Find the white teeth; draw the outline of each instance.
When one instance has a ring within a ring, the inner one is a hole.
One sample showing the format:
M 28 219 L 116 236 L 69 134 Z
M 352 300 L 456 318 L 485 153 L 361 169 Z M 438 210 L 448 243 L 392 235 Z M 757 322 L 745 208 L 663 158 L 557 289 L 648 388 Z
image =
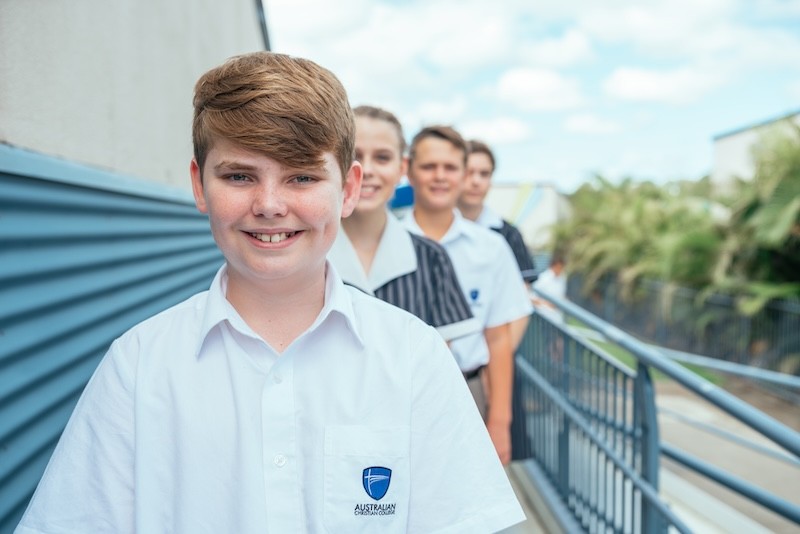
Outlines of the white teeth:
M 282 233 L 272 234 L 266 234 L 256 233 L 250 234 L 254 237 L 264 242 L 278 243 L 294 235 L 294 232 L 287 233 L 283 232 Z

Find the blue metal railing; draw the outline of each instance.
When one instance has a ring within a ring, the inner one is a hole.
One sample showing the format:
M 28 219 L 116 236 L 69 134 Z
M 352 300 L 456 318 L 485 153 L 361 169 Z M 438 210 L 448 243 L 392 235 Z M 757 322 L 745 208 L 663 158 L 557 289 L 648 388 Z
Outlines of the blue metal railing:
M 674 350 L 676 355 L 688 355 L 698 360 L 697 353 L 706 357 L 694 364 L 716 368 L 753 380 L 796 403 L 800 402 L 800 299 L 772 300 L 751 317 L 737 310 L 735 299 L 731 295 L 715 294 L 700 299 L 701 292 L 690 288 L 678 287 L 652 280 L 645 280 L 638 285 L 633 298 L 622 299 L 620 284 L 609 278 L 601 279 L 590 296 L 583 292 L 581 275 L 570 276 L 568 295 L 572 301 L 605 320 L 643 339 L 663 347 Z
M 580 528 L 589 532 L 660 532 L 669 524 L 681 532 L 689 532 L 688 527 L 658 498 L 658 431 L 650 377 L 646 367 L 634 373 L 617 362 L 613 357 L 570 335 L 556 317 L 534 313 L 517 359 L 517 394 L 514 433 L 515 458 L 533 458 Z
M 582 528 L 590 532 L 661 532 L 669 528 L 684 532 L 689 529 L 658 497 L 658 459 L 663 455 L 717 482 L 795 523 L 800 523 L 800 507 L 719 469 L 659 440 L 650 370 L 656 369 L 746 424 L 785 449 L 794 461 L 800 453 L 800 434 L 713 385 L 660 354 L 658 350 L 642 343 L 568 301 L 541 294 L 561 310 L 599 332 L 607 339 L 630 352 L 638 360 L 635 373 L 594 344 L 573 334 L 558 315 L 534 313 L 518 357 L 514 433 L 515 458 L 532 458 L 537 465 L 532 475 L 545 478 L 544 491 L 552 491 Z

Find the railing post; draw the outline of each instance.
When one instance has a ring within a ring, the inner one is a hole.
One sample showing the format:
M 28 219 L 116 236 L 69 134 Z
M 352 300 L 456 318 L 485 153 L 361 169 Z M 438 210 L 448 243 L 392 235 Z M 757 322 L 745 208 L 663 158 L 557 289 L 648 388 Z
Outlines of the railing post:
M 570 419 L 562 412 L 560 412 L 557 443 L 558 443 L 558 482 L 560 489 L 562 495 L 571 497 L 570 480 L 570 458 L 571 454 L 569 445 L 570 431 Z M 556 366 L 561 393 L 565 399 L 570 399 L 570 368 L 574 356 L 571 349 L 571 344 L 565 343 L 563 349 L 563 355 L 560 362 Z
M 634 387 L 634 420 L 641 433 L 639 440 L 639 449 L 641 457 L 640 474 L 644 480 L 648 481 L 657 492 L 659 488 L 659 460 L 660 454 L 659 433 L 655 400 L 655 394 L 650 374 L 649 367 L 639 359 Z M 659 514 L 649 501 L 642 499 L 641 532 L 647 533 L 666 532 L 664 524 L 660 521 Z

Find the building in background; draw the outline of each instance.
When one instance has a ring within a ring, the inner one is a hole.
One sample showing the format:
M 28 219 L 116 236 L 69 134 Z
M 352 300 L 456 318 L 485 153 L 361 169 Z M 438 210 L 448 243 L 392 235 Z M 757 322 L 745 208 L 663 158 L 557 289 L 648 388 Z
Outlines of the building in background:
M 753 150 L 765 135 L 795 127 L 800 127 L 800 112 L 793 113 L 718 135 L 713 140 L 713 166 L 711 174 L 711 182 L 718 191 L 729 191 L 737 179 L 751 180 L 755 172 L 755 163 L 753 155 Z
M 200 3 L 189 0 L 162 2 L 151 0 L 32 2 L 25 0 L 2 0 L 0 8 L 0 143 L 133 177 L 188 189 L 188 164 L 191 154 L 190 128 L 192 113 L 191 101 L 194 82 L 204 72 L 232 55 L 265 49 L 261 23 L 255 0 L 207 0 Z
M 569 217 L 571 210 L 567 197 L 559 191 L 554 185 L 545 183 L 514 183 L 494 182 L 486 198 L 487 205 L 519 229 L 529 249 L 534 253 L 546 250 L 550 241 L 552 225 Z

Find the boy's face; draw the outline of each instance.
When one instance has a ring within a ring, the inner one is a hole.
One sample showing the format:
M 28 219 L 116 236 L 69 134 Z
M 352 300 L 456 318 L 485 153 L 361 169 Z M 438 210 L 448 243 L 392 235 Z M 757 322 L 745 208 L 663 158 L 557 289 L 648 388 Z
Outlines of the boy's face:
M 361 192 L 356 212 L 360 213 L 384 210 L 387 204 L 394 194 L 395 188 L 399 181 L 406 171 L 406 161 L 400 151 L 401 142 L 396 128 L 388 121 L 360 116 L 355 119 L 356 130 L 355 143 L 355 158 L 362 164 L 364 176 L 361 187 Z
M 441 211 L 452 210 L 456 205 L 459 197 L 464 187 L 465 177 L 464 152 L 447 140 L 433 137 L 428 137 L 417 143 L 415 151 L 415 157 L 409 169 L 408 178 L 414 190 L 415 203 L 420 209 L 428 211 Z
M 467 173 L 466 184 L 459 200 L 459 204 L 468 207 L 478 208 L 482 206 L 490 187 L 493 172 L 491 160 L 487 154 L 479 152 L 469 154 L 467 162 Z
M 202 175 L 195 160 L 191 164 L 192 186 L 198 210 L 209 215 L 212 233 L 229 266 L 229 283 L 257 284 L 270 281 L 308 283 L 313 277 L 323 272 L 325 257 L 335 238 L 341 217 L 349 215 L 357 203 L 361 180 L 361 167 L 357 162 L 352 165 L 343 183 L 338 163 L 331 153 L 324 153 L 324 167 L 316 169 L 285 167 L 272 158 L 222 139 L 215 141 L 207 156 Z

